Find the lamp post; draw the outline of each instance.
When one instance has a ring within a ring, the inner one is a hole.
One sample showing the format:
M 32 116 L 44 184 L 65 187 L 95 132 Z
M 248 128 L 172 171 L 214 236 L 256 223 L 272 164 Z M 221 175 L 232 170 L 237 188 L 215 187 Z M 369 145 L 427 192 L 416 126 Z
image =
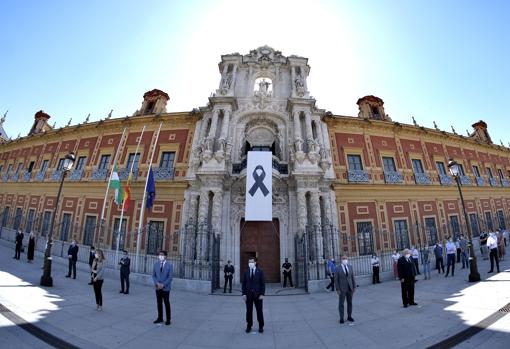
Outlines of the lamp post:
M 450 172 L 456 181 L 462 205 L 463 212 L 468 232 L 468 246 L 470 255 L 469 260 L 470 269 L 469 280 L 471 282 L 476 282 L 481 280 L 480 275 L 477 268 L 477 263 L 472 241 L 472 231 L 471 227 L 469 223 L 468 216 L 466 210 L 460 182 L 460 171 L 458 163 L 451 158 L 448 163 L 448 167 Z
M 48 234 L 46 247 L 44 257 L 43 275 L 41 277 L 40 282 L 41 286 L 53 287 L 53 281 L 51 275 L 51 265 L 52 261 L 51 254 L 51 250 L 53 242 L 52 238 L 54 227 L 55 219 L 57 214 L 60 198 L 61 193 L 64 181 L 67 174 L 71 169 L 74 163 L 75 159 L 75 155 L 71 152 L 65 156 L 63 165 L 61 179 L 59 188 L 56 200 L 54 213 L 52 217 L 50 228 Z

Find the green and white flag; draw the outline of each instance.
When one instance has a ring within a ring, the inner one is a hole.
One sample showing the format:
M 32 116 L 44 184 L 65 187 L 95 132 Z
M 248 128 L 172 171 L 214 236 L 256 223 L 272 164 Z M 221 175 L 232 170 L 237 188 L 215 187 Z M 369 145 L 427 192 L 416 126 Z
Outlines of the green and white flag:
M 122 187 L 120 181 L 117 168 L 117 164 L 115 164 L 112 175 L 111 180 L 111 185 L 115 190 L 115 203 L 119 206 L 123 205 L 124 197 L 124 192 Z

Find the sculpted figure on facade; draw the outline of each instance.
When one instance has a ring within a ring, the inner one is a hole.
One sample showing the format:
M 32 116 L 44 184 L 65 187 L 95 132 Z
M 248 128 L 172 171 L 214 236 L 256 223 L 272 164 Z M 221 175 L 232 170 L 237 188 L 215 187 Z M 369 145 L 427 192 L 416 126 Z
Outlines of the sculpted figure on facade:
M 295 81 L 294 79 L 297 94 L 298 96 L 303 97 L 305 94 L 305 89 L 304 80 L 301 74 L 299 72 L 296 76 Z

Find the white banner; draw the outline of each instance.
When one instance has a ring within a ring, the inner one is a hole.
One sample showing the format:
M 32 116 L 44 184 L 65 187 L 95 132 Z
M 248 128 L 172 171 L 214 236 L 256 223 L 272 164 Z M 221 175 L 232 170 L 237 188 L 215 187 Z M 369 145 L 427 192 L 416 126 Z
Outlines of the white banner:
M 249 151 L 247 159 L 246 186 L 245 221 L 272 221 L 272 153 L 268 151 Z

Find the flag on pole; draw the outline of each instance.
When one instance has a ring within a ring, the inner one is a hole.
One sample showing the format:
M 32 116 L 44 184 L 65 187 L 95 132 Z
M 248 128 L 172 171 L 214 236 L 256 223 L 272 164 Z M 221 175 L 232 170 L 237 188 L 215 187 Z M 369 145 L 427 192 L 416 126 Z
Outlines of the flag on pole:
M 155 199 L 156 194 L 155 189 L 155 183 L 152 169 L 152 165 L 149 170 L 149 173 L 146 187 L 147 197 L 146 208 L 150 210 L 153 207 Z
M 129 209 L 131 197 L 130 186 L 131 184 L 132 174 L 130 171 L 130 174 L 129 174 L 126 186 L 124 188 L 124 194 L 125 192 L 124 199 L 124 210 L 126 213 Z
M 124 200 L 124 192 L 122 187 L 120 181 L 117 168 L 117 164 L 115 164 L 112 175 L 111 180 L 111 185 L 115 190 L 115 202 L 117 206 L 121 206 L 123 204 Z

